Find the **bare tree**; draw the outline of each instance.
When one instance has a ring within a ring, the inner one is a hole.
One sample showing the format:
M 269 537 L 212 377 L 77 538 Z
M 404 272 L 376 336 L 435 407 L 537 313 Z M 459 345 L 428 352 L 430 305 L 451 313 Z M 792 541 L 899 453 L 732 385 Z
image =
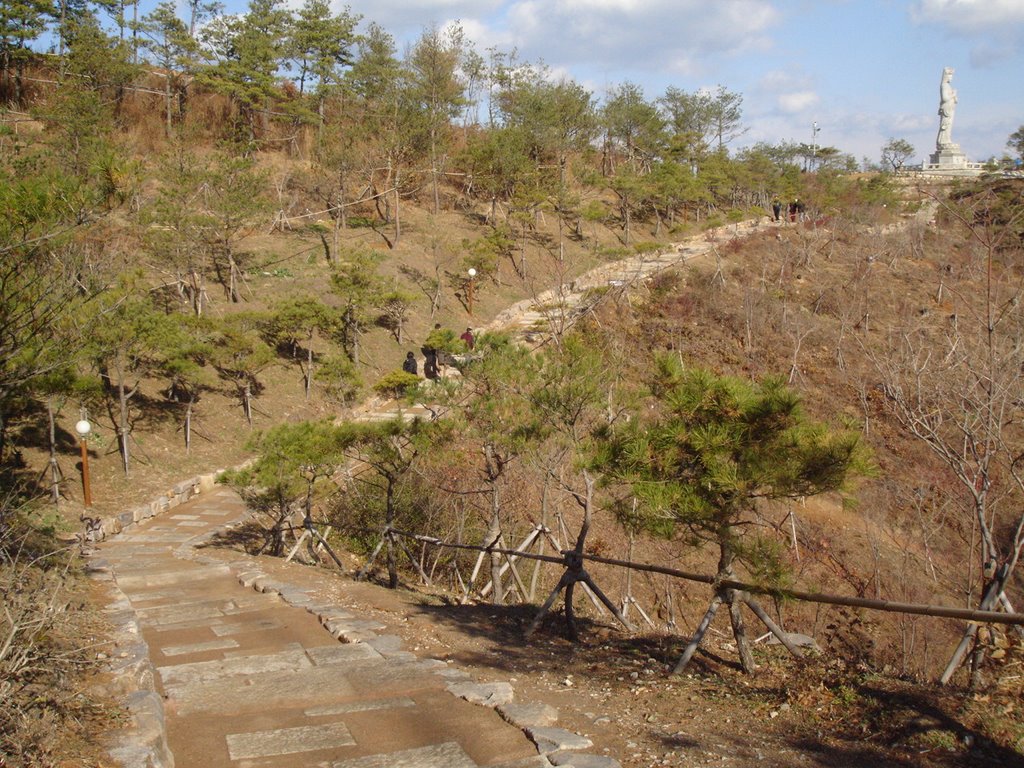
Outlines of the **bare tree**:
M 954 314 L 908 312 L 901 326 L 893 330 L 886 354 L 874 356 L 889 406 L 902 425 L 932 451 L 954 476 L 968 502 L 976 538 L 969 543 L 970 556 L 962 584 L 969 603 L 986 610 L 1010 606 L 1005 590 L 1024 550 L 1024 514 L 1021 503 L 1024 492 L 1024 434 L 1020 426 L 1024 417 L 1024 309 L 1021 305 L 1024 281 L 1019 262 L 1024 205 L 1019 192 L 998 183 L 977 189 L 943 206 L 948 218 L 962 239 L 950 252 L 960 252 L 966 260 L 958 281 L 946 285 L 947 300 L 953 302 Z M 979 627 L 970 624 L 940 680 L 948 682 L 963 660 Z M 978 643 L 973 659 L 971 682 L 977 685 L 985 648 Z

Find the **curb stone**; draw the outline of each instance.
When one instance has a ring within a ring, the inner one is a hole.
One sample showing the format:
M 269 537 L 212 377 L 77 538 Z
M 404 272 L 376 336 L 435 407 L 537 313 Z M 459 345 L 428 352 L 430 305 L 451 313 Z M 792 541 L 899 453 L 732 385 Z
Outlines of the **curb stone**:
M 611 757 L 573 752 L 558 751 L 547 756 L 553 766 L 563 766 L 567 768 L 621 768 L 620 762 Z
M 506 703 L 496 708 L 499 715 L 507 722 L 524 730 L 533 727 L 544 727 L 553 725 L 558 719 L 558 710 L 548 704 L 540 703 Z
M 547 754 L 572 750 L 582 750 L 593 746 L 593 742 L 588 738 L 562 728 L 552 727 L 527 727 L 525 732 L 534 742 L 541 753 Z
M 148 645 L 142 640 L 140 628 L 128 600 L 106 570 L 97 569 L 89 575 L 98 580 L 107 581 L 111 608 L 106 612 L 107 620 L 114 626 L 113 639 L 115 647 L 119 649 L 118 656 L 106 664 L 113 677 L 110 690 L 121 697 L 131 719 L 131 725 L 110 734 L 108 752 L 113 759 L 127 768 L 174 768 L 174 758 L 167 745 L 165 717 L 162 701 L 155 688 L 156 673 L 150 659 Z

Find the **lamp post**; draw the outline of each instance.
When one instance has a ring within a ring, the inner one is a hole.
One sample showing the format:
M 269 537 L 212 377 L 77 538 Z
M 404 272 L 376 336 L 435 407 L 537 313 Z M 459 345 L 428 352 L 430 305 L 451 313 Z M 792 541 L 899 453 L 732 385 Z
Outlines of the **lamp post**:
M 818 123 L 815 120 L 812 124 L 812 170 L 816 170 L 816 136 L 819 131 Z
M 470 267 L 467 272 L 469 278 L 467 284 L 467 305 L 468 313 L 471 317 L 473 314 L 473 298 L 474 280 L 477 273 L 475 268 Z
M 85 508 L 91 507 L 91 491 L 88 461 L 87 436 L 91 431 L 91 424 L 87 419 L 83 418 L 75 424 L 75 430 L 79 436 L 82 462 L 83 500 Z

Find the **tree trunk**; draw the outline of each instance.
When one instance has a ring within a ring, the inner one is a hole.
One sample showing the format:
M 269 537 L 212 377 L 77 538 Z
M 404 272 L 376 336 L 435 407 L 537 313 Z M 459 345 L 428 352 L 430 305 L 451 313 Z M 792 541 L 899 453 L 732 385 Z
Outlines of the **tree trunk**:
M 252 428 L 251 383 L 247 378 L 243 386 L 243 407 L 248 426 Z
M 228 254 L 229 272 L 229 297 L 232 303 L 239 303 L 241 298 L 238 286 L 239 276 L 239 270 L 236 262 L 232 254 Z
M 624 197 L 623 200 L 624 235 L 625 241 L 625 245 L 629 246 L 631 239 L 631 218 L 628 198 Z
M 500 511 L 500 496 L 496 478 L 491 484 L 491 518 L 487 533 L 487 545 L 496 546 L 501 534 Z M 492 591 L 492 604 L 498 606 L 505 605 L 505 600 L 501 569 L 501 555 L 496 552 L 490 552 Z
M 672 672 L 673 676 L 681 673 L 685 670 L 702 641 L 715 615 L 723 600 L 721 594 L 716 593 L 699 625 Z
M 962 663 L 972 641 L 976 636 L 979 624 L 971 622 L 966 629 L 958 645 L 940 678 L 940 685 L 947 685 L 954 674 Z M 1005 586 L 1006 571 L 1004 567 L 997 572 L 996 576 L 988 585 L 979 606 L 979 610 L 991 610 L 998 600 L 999 595 Z M 976 669 L 972 673 L 972 684 L 976 673 Z M 977 664 L 981 661 L 981 657 L 977 657 Z
M 310 396 L 311 386 L 311 382 L 313 374 L 313 353 L 311 348 L 311 344 L 307 343 L 307 355 L 306 368 L 304 372 L 304 385 L 305 399 L 308 400 Z
M 171 75 L 169 70 L 165 75 L 165 134 L 168 139 L 172 134 L 172 117 L 173 105 Z
M 130 476 L 129 417 L 129 409 L 128 405 L 131 394 L 127 393 L 123 378 L 119 373 L 118 392 L 118 405 L 119 409 L 117 431 L 117 438 L 122 458 L 123 469 L 126 477 Z
M 396 168 L 394 176 L 394 222 L 395 232 L 394 241 L 392 248 L 397 247 L 399 243 L 401 234 L 400 190 L 399 192 L 400 182 L 400 171 Z
M 55 424 L 55 413 L 53 407 L 52 397 L 47 397 L 46 408 L 47 406 L 49 453 L 50 451 L 49 463 L 51 478 L 51 493 L 52 499 L 55 505 L 59 505 L 60 499 L 60 471 L 57 457 L 55 433 L 56 429 Z
M 433 214 L 438 216 L 440 205 L 440 201 L 436 152 L 436 128 L 433 124 L 430 129 L 430 150 L 433 196 Z
M 189 455 L 191 446 L 191 428 L 195 396 L 190 394 L 185 416 L 183 429 L 185 442 L 186 454 Z
M 396 589 L 399 583 L 395 550 L 394 543 L 394 536 L 392 529 L 394 518 L 394 479 L 388 476 L 386 491 L 386 525 L 387 547 L 387 563 L 389 578 L 389 588 Z
M 743 671 L 748 674 L 753 674 L 755 666 L 752 654 L 746 636 L 744 623 L 741 609 L 742 603 L 739 594 L 736 590 L 728 590 L 727 595 L 731 622 Z
M 190 271 L 190 279 L 192 286 L 192 301 L 193 307 L 196 317 L 200 317 L 204 314 L 206 300 L 205 281 L 202 273 L 193 268 Z

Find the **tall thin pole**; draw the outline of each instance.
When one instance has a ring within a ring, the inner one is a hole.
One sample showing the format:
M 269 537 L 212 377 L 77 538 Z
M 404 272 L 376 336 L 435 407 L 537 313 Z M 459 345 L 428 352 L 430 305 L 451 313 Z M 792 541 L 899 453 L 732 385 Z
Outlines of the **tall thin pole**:
M 812 166 L 811 171 L 816 170 L 816 136 L 819 131 L 818 125 L 815 120 L 812 124 Z
M 82 465 L 83 499 L 85 508 L 91 507 L 92 503 L 91 498 L 91 490 L 88 458 L 87 439 L 83 436 L 80 440 Z

